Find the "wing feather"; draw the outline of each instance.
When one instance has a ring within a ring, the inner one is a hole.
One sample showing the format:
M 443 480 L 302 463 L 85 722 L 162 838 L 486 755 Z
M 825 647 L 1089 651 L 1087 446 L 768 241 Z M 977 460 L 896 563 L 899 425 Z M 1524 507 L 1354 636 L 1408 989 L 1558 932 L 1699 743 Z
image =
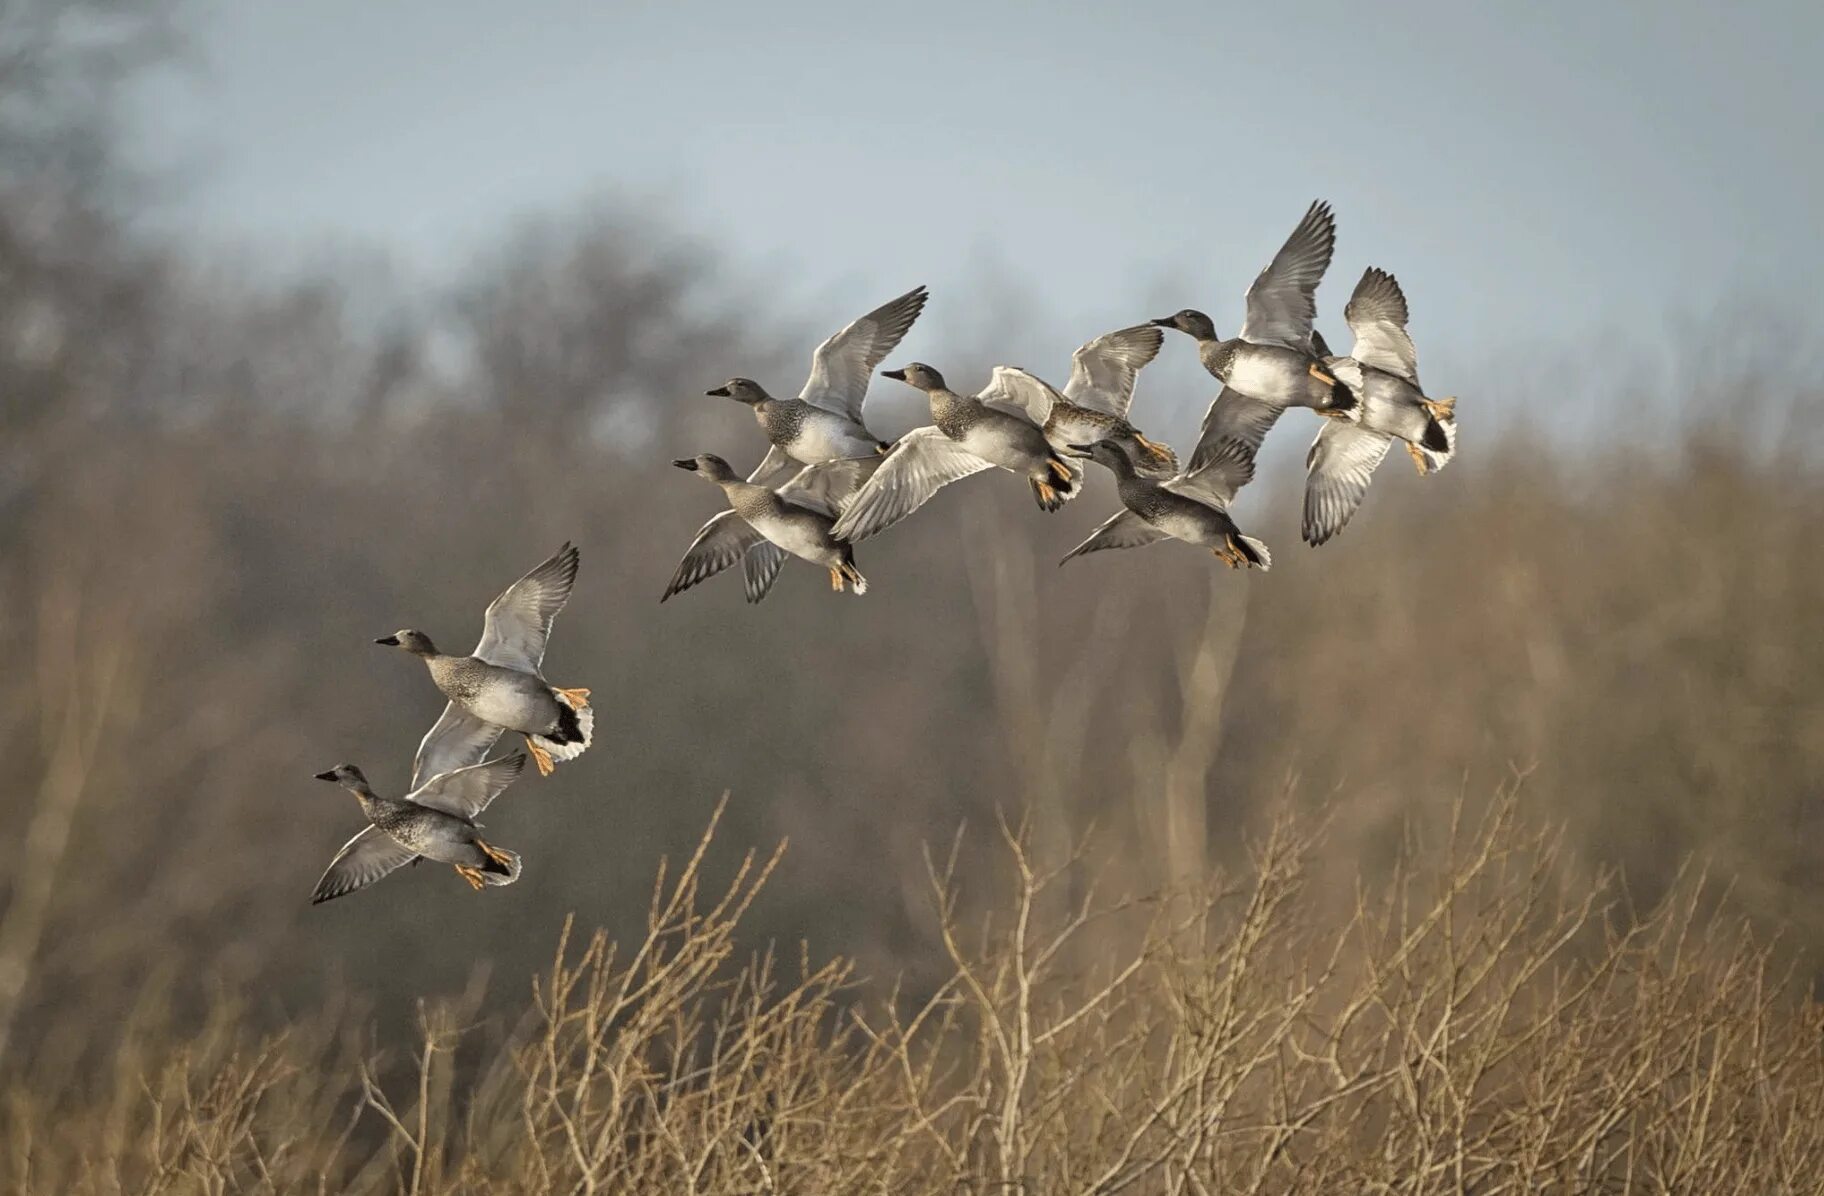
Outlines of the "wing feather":
M 1406 328 L 1409 318 L 1407 302 L 1396 277 L 1372 266 L 1365 271 L 1345 309 L 1345 318 L 1356 339 L 1350 354 L 1356 361 L 1403 378 L 1417 386 L 1416 349 Z
M 795 462 L 780 448 L 774 444 L 746 480 L 754 483 L 763 484 L 774 475 L 791 466 Z
M 407 795 L 405 799 L 471 823 L 488 806 L 493 799 L 519 776 L 527 759 L 519 752 L 511 755 L 437 774 Z
M 856 319 L 820 345 L 814 353 L 811 374 L 799 396 L 803 400 L 861 423 L 862 403 L 875 369 L 905 336 L 922 311 L 929 295 L 922 285 Z
M 859 491 L 831 530 L 834 537 L 855 542 L 875 534 L 907 517 L 931 498 L 939 489 L 957 480 L 990 468 L 992 463 L 970 454 L 932 425 L 916 429 L 902 437 Z
M 317 883 L 311 899 L 313 905 L 348 894 L 373 883 L 415 859 L 416 853 L 400 844 L 377 827 L 370 825 L 352 838 L 341 848 Z
M 766 543 L 763 537 L 732 510 L 726 510 L 712 517 L 700 530 L 687 549 L 660 599 L 661 603 L 732 566 L 757 545 Z M 754 573 L 748 572 L 749 601 L 759 601 L 754 595 Z
M 567 602 L 575 582 L 580 556 L 577 548 L 566 541 L 562 548 L 500 594 L 489 606 L 484 619 L 484 632 L 473 655 L 489 663 L 530 673 L 539 673 L 552 622 Z
M 1311 338 L 1316 309 L 1314 293 L 1333 256 L 1335 239 L 1335 219 L 1327 202 L 1315 201 L 1270 263 L 1257 277 L 1247 293 L 1246 319 L 1240 332 L 1241 338 L 1254 343 L 1279 345 L 1312 353 Z
M 1103 522 L 1082 542 L 1060 559 L 1060 566 L 1076 557 L 1098 551 L 1139 547 L 1154 543 L 1165 538 L 1165 534 L 1146 522 L 1130 510 L 1123 509 Z
M 502 734 L 502 729 L 475 718 L 450 701 L 437 721 L 422 739 L 415 756 L 411 784 L 413 789 L 439 774 L 474 764 L 481 760 Z
M 1230 497 L 1254 478 L 1256 457 L 1265 438 L 1283 411 L 1282 407 L 1224 387 L 1208 408 L 1203 420 L 1198 441 L 1191 455 L 1186 475 L 1210 474 L 1209 485 L 1227 485 Z
M 1307 477 L 1301 533 L 1306 542 L 1314 546 L 1321 545 L 1339 533 L 1351 519 L 1365 495 L 1374 472 L 1390 448 L 1391 437 L 1344 421 L 1325 421 L 1307 455 Z
M 1074 354 L 1071 374 L 1062 395 L 1074 403 L 1125 419 L 1131 406 L 1138 373 L 1156 357 L 1162 344 L 1163 330 L 1157 326 L 1149 324 L 1126 328 L 1105 334 L 1079 347 Z
M 983 403 L 1006 414 L 1029 420 L 1041 428 L 1045 426 L 1054 405 L 1063 399 L 1058 391 L 1048 383 L 1022 368 L 1009 366 L 996 366 L 992 372 L 990 384 L 976 396 Z

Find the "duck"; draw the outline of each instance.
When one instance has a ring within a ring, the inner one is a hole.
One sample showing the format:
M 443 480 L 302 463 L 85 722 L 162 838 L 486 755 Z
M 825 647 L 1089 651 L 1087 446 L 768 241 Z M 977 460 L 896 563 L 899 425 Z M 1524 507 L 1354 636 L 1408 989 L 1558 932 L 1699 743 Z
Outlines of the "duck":
M 688 470 L 722 487 L 732 508 L 711 518 L 692 541 L 660 599 L 661 603 L 741 561 L 743 565 L 746 599 L 750 604 L 761 602 L 769 591 L 788 554 L 828 569 L 832 591 L 865 595 L 869 584 L 854 563 L 852 546 L 830 533 L 841 506 L 878 462 L 858 459 L 830 461 L 801 470 L 791 481 L 777 489 L 742 479 L 726 460 L 710 453 L 672 461 L 675 467 Z
M 1168 445 L 1148 439 L 1128 419 L 1139 371 L 1156 358 L 1163 341 L 1164 331 L 1150 323 L 1108 332 L 1078 347 L 1073 353 L 1071 374 L 1062 392 L 1021 367 L 997 366 L 987 401 L 994 405 L 1003 395 L 1042 430 L 1048 442 L 1057 450 L 1076 443 L 1118 436 L 1139 447 L 1144 468 L 1170 475 L 1180 468 L 1176 455 Z
M 934 423 L 903 435 L 855 494 L 830 531 L 838 539 L 856 543 L 899 522 L 930 500 L 941 487 L 994 466 L 1025 476 L 1042 511 L 1056 512 L 1080 490 L 1082 472 L 1048 442 L 1039 424 L 1005 393 L 1001 380 L 992 381 L 987 389 L 972 398 L 949 390 L 941 373 L 927 364 L 914 362 L 881 374 L 926 393 Z
M 426 859 L 450 865 L 475 890 L 512 884 L 522 875 L 521 857 L 482 838 L 475 818 L 521 773 L 527 759 L 522 753 L 438 772 L 421 783 L 415 769 L 413 789 L 400 799 L 379 797 L 356 765 L 344 763 L 314 776 L 352 792 L 370 824 L 341 847 L 316 885 L 310 902 L 319 904 L 369 886 L 404 865 Z
M 814 352 L 810 376 L 796 399 L 776 399 L 751 378 L 737 377 L 705 392 L 709 396 L 728 398 L 749 407 L 771 445 L 770 449 L 748 480 L 757 482 L 774 476 L 794 464 L 810 466 L 838 459 L 883 455 L 891 446 L 867 429 L 861 411 L 872 373 L 908 332 L 927 304 L 928 290 L 922 285 L 861 316 L 823 342 Z
M 1366 269 L 1345 308 L 1345 320 L 1355 337 L 1349 356 L 1327 358 L 1331 371 L 1359 397 L 1360 414 L 1357 422 L 1325 424 L 1311 445 L 1306 458 L 1307 475 L 1301 532 L 1306 543 L 1318 547 L 1340 533 L 1360 506 L 1373 475 L 1395 439 L 1401 440 L 1421 477 L 1437 473 L 1454 457 L 1456 442 L 1456 398 L 1429 399 L 1420 388 L 1416 363 L 1416 348 L 1408 332 L 1409 306 L 1396 276 L 1375 266 Z
M 485 612 L 483 633 L 472 655 L 460 656 L 441 653 L 426 632 L 407 628 L 374 640 L 376 644 L 398 648 L 424 662 L 436 687 L 450 700 L 420 746 L 420 758 L 446 741 L 471 742 L 491 733 L 496 739 L 504 731 L 520 732 L 541 775 L 549 776 L 558 762 L 576 758 L 591 744 L 593 719 L 588 688 L 556 688 L 545 681 L 541 669 L 552 621 L 570 597 L 579 565 L 579 550 L 569 542 L 496 597 Z
M 1227 458 L 1218 458 L 1215 464 L 1161 481 L 1147 476 L 1137 467 L 1138 447 L 1130 437 L 1112 437 L 1069 447 L 1073 455 L 1098 462 L 1113 472 L 1124 508 L 1098 526 L 1091 535 L 1060 559 L 1060 566 L 1077 557 L 1102 550 L 1140 547 L 1169 537 L 1206 548 L 1232 568 L 1257 568 L 1266 573 L 1271 567 L 1271 554 L 1265 542 L 1242 533 L 1227 510 L 1242 482 Z
M 1197 342 L 1200 359 L 1206 370 L 1225 385 L 1219 424 L 1211 426 L 1206 417 L 1205 434 L 1216 433 L 1210 452 L 1220 451 L 1220 437 L 1233 434 L 1238 443 L 1226 451 L 1251 457 L 1282 412 L 1292 406 L 1308 407 L 1333 420 L 1353 420 L 1358 415 L 1358 398 L 1332 374 L 1314 345 L 1315 291 L 1331 261 L 1335 242 L 1335 219 L 1329 204 L 1316 200 L 1246 293 L 1246 319 L 1236 337 L 1222 339 L 1207 314 L 1190 308 L 1151 322 L 1186 333 Z

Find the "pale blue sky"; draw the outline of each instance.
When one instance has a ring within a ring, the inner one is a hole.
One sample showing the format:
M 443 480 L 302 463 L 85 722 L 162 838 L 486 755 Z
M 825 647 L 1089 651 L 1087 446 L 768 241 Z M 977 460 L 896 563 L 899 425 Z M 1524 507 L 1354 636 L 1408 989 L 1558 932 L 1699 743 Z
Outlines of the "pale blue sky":
M 1232 329 L 1246 284 L 1314 196 L 1331 199 L 1339 215 L 1339 255 L 1319 298 L 1329 327 L 1364 265 L 1386 266 L 1406 283 L 1425 360 L 1458 364 L 1488 350 L 1588 339 L 1626 325 L 1638 336 L 1743 300 L 1812 300 L 1822 277 L 1824 7 L 1813 3 L 1550 3 L 1533 5 L 1161 2 L 1069 9 L 1057 4 L 584 3 L 567 0 L 194 0 L 204 66 L 187 80 L 153 89 L 142 106 L 142 143 L 152 155 L 202 167 L 159 219 L 286 263 L 308 262 L 328 244 L 374 243 L 433 278 L 458 269 L 518 215 L 572 209 L 594 196 L 652 200 L 682 232 L 728 251 L 746 276 L 777 277 L 788 304 L 848 315 L 922 280 L 934 288 L 933 314 L 995 266 L 1033 290 L 1069 345 L 1162 306 L 1201 305 Z

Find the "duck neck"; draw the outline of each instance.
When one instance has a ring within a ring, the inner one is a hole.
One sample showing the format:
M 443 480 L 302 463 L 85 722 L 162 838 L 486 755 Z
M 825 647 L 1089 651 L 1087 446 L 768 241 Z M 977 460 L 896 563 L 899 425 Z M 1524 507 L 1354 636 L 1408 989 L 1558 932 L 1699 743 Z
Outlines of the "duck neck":
M 946 388 L 939 387 L 927 392 L 929 408 L 934 421 L 940 424 L 959 413 L 970 400 Z
M 767 488 L 736 477 L 731 477 L 726 479 L 718 479 L 718 484 L 723 491 L 731 507 L 740 512 L 744 504 L 751 502 L 756 492 Z

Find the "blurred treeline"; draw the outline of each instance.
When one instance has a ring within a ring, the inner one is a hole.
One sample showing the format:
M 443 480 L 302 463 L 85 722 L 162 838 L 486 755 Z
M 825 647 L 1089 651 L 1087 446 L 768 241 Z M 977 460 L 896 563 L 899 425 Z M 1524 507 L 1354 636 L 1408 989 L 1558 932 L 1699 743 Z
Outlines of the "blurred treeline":
M 134 210 L 157 185 L 120 156 L 111 88 L 170 36 L 158 12 L 92 0 L 7 6 L 0 32 L 0 522 L 0 702 L 0 1018 L 14 1011 L 8 1062 L 68 1060 L 92 1027 L 167 989 L 189 1004 L 235 996 L 272 1022 L 350 996 L 403 1027 L 414 995 L 459 991 L 480 964 L 517 1000 L 566 912 L 616 933 L 640 928 L 656 858 L 689 850 L 722 792 L 734 795 L 718 842 L 729 851 L 789 836 L 792 846 L 744 932 L 853 955 L 877 979 L 941 967 L 920 853 L 969 824 L 959 875 L 991 866 L 994 810 L 1031 808 L 1040 848 L 1059 851 L 1093 826 L 1132 889 L 1202 878 L 1274 794 L 1340 799 L 1327 881 L 1343 894 L 1391 860 L 1405 827 L 1528 768 L 1530 811 L 1568 825 L 1573 867 L 1624 866 L 1632 895 L 1650 902 L 1694 853 L 1733 886 L 1732 900 L 1803 948 L 1824 945 L 1824 465 L 1817 453 L 1818 384 L 1748 322 L 1670 369 L 1703 389 L 1570 416 L 1543 371 L 1434 381 L 1462 396 L 1463 452 L 1449 472 L 1421 485 L 1396 452 L 1349 532 L 1319 552 L 1297 543 L 1297 458 L 1284 453 L 1237 511 L 1276 551 L 1270 575 L 1238 576 L 1180 545 L 1052 564 L 1113 507 L 1105 479 L 1055 519 L 1035 513 L 1022 487 L 976 478 L 858 553 L 874 589 L 861 601 L 829 595 L 821 573 L 793 565 L 769 601 L 750 610 L 731 577 L 657 606 L 675 558 L 720 498 L 667 461 L 703 449 L 750 465 L 762 444 L 747 414 L 700 393 L 737 371 L 790 391 L 813 344 L 852 311 L 777 312 L 754 297 L 689 233 L 626 211 L 579 214 L 514 230 L 447 291 L 378 301 L 337 272 L 283 285 L 135 229 Z M 441 703 L 418 668 L 368 641 L 405 624 L 467 643 L 489 597 L 568 537 L 583 546 L 582 579 L 552 641 L 551 680 L 594 690 L 598 742 L 581 762 L 514 787 L 488 821 L 529 863 L 522 884 L 478 898 L 441 868 L 421 868 L 324 908 L 305 904 L 318 871 L 360 823 L 352 803 L 310 774 L 349 759 L 394 791 Z M 937 323 L 915 329 L 905 349 L 970 378 L 997 359 L 991 328 L 943 345 Z M 1146 427 L 1186 446 L 1208 392 L 1171 396 L 1141 380 Z M 1589 347 L 1564 328 L 1565 361 L 1584 368 Z M 1302 443 L 1310 422 L 1289 417 L 1277 437 Z M 876 426 L 897 432 L 911 413 L 897 402 Z M 1097 331 L 1056 329 L 1058 354 Z

